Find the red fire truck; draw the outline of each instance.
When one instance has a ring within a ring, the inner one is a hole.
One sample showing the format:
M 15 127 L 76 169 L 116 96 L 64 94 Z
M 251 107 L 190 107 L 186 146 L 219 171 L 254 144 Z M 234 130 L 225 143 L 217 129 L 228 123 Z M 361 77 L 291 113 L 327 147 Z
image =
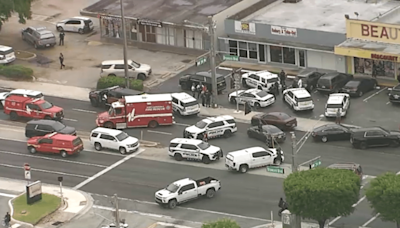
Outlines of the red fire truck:
M 99 114 L 96 120 L 97 126 L 101 127 L 122 129 L 126 128 L 141 127 L 149 127 L 153 128 L 159 125 L 173 125 L 172 98 L 169 94 L 143 94 L 145 95 L 126 96 L 118 101 L 111 104 L 111 106 L 108 112 L 104 112 Z
M 60 107 L 55 106 L 49 102 L 39 98 L 35 99 L 35 98 L 26 97 L 14 95 L 10 95 L 12 96 L 7 97 L 5 101 L 4 109 L 4 113 L 10 115 L 10 120 L 16 120 L 20 117 L 24 117 L 38 119 L 50 119 L 61 120 L 64 118 L 63 109 Z

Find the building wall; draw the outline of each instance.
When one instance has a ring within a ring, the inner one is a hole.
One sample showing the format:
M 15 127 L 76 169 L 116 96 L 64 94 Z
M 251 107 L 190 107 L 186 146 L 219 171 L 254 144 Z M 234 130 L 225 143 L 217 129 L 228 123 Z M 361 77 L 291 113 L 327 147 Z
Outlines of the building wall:
M 334 70 L 336 71 L 345 73 L 346 71 L 346 58 L 342 56 L 337 56 L 333 53 L 322 52 L 312 51 L 308 50 L 310 51 L 307 51 L 307 67 L 314 68 L 319 68 L 329 70 Z
M 287 36 L 275 35 L 271 33 L 271 25 L 268 24 L 254 23 L 255 25 L 255 35 L 247 35 L 251 41 L 251 37 L 253 37 L 274 40 L 279 40 L 283 41 L 299 43 L 303 44 L 323 46 L 329 47 L 333 47 L 345 41 L 346 39 L 346 34 L 335 33 L 331 32 L 318 31 L 312 30 L 295 28 L 297 31 L 297 36 L 295 37 L 291 36 Z M 238 34 L 243 35 L 243 33 L 237 32 L 235 28 L 235 20 L 227 19 L 225 22 L 225 32 L 227 35 L 232 34 Z

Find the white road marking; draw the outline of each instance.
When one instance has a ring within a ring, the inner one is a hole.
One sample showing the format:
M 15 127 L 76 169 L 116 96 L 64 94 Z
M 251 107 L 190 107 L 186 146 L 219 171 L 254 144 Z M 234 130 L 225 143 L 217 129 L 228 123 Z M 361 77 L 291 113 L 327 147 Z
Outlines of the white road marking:
M 174 123 L 175 125 L 187 127 L 191 126 L 192 125 L 181 123 Z
M 146 150 L 142 149 L 139 149 L 139 151 L 135 153 L 125 157 L 108 167 L 82 182 L 75 186 L 73 189 L 77 190 L 81 188 L 89 183 L 94 180 L 108 172 L 125 162 L 132 158 L 133 158 L 139 155 Z
M 106 168 L 109 166 L 94 164 L 88 163 L 75 161 L 60 159 L 51 158 L 47 157 L 36 156 L 34 155 L 24 154 L 12 152 L 6 151 L 0 151 L 0 154 L 8 154 L 17 156 L 28 157 L 32 158 L 41 159 L 45 160 L 62 162 L 66 163 L 70 163 L 80 165 L 97 167 L 102 168 Z M 22 165 L 21 168 L 23 168 Z
M 391 103 L 391 102 L 390 101 L 385 104 L 388 105 Z
M 160 222 L 155 223 L 157 224 L 165 227 L 169 227 L 182 228 L 191 228 L 193 227 L 179 225 L 170 223 Z
M 377 218 L 379 217 L 380 213 L 377 213 L 377 214 L 365 223 L 360 227 L 365 227 L 371 223 Z
M 329 222 L 329 226 L 330 226 L 336 222 L 343 217 L 341 216 L 340 216 L 336 217 L 336 218 Z M 362 202 L 362 201 L 366 199 L 366 196 L 365 196 L 361 198 L 360 198 L 358 202 L 352 205 L 352 207 L 355 207 Z M 361 186 L 361 190 L 363 187 L 364 186 Z
M 339 216 L 337 217 L 331 221 L 330 221 L 328 225 L 330 226 L 340 219 L 341 218 L 343 217 L 341 216 Z
M 386 87 L 382 89 L 369 96 L 362 101 L 366 102 L 373 97 L 377 95 L 387 89 L 387 87 Z
M 71 110 L 75 111 L 89 113 L 97 114 L 97 112 L 95 111 L 88 110 L 78 109 L 74 109 L 74 108 Z
M 80 175 L 76 174 L 64 173 L 62 172 L 52 171 L 40 169 L 31 168 L 32 171 L 42 172 L 45 173 L 56 174 L 65 176 L 69 176 L 81 178 L 85 178 L 86 179 L 90 177 L 88 176 Z M 10 168 L 24 169 L 23 168 L 22 166 L 17 166 L 6 164 L 0 164 L 0 166 Z
M 17 195 L 8 194 L 4 193 L 0 193 L 0 196 L 11 198 L 13 198 L 17 196 Z
M 157 131 L 147 130 L 147 132 L 152 133 L 160 134 L 167 135 L 172 135 L 172 133 L 167 132 Z
M 316 90 L 312 93 L 317 93 L 319 91 L 317 90 Z
M 25 142 L 26 144 L 27 140 L 13 139 L 2 137 L 0 137 L 1 140 L 12 141 L 21 142 Z
M 66 118 L 63 118 L 63 120 L 74 122 L 78 122 L 78 120 Z
M 360 199 L 358 199 L 360 200 L 356 203 L 352 205 L 352 207 L 356 207 L 358 205 L 364 200 L 366 199 L 366 196 L 364 196 Z

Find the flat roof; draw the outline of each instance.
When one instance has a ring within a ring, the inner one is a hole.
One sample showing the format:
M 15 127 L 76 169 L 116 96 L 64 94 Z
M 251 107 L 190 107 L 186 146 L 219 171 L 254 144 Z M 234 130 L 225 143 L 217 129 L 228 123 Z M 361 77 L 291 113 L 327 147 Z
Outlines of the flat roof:
M 216 0 L 212 1 L 208 0 L 169 0 L 167 1 L 163 0 L 125 0 L 125 16 L 134 18 L 151 20 L 163 22 L 167 22 L 177 24 L 182 24 L 184 20 L 189 20 L 197 23 L 204 24 L 207 22 L 207 17 L 212 16 L 242 1 L 243 0 Z M 84 9 L 87 11 L 97 13 L 107 13 L 113 15 L 120 15 L 120 0 L 101 0 L 96 3 Z
M 400 55 L 400 45 L 398 44 L 381 43 L 381 42 L 370 41 L 352 38 L 348 38 L 348 39 L 339 45 L 337 46 L 342 47 L 349 48 L 362 49 L 380 52 L 391 54 Z
M 279 3 L 273 4 L 262 9 L 241 20 L 244 21 L 268 24 L 293 28 L 298 28 L 338 33 L 346 33 L 346 29 L 345 14 L 349 15 L 349 17 L 369 21 L 387 12 L 400 5 L 400 1 L 377 0 L 376 5 L 374 0 L 366 2 L 366 0 L 334 0 L 303 0 L 297 3 L 283 3 L 281 0 Z M 356 11 L 359 15 L 358 18 L 355 14 Z

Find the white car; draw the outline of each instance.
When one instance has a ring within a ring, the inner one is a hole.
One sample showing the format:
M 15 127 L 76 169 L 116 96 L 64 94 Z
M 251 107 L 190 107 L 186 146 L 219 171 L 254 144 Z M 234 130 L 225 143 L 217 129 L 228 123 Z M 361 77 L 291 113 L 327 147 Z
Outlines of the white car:
M 202 161 L 203 163 L 208 164 L 212 161 L 219 160 L 223 155 L 221 148 L 211 145 L 201 140 L 195 139 L 176 138 L 170 141 L 168 150 L 168 154 L 176 160 L 179 161 L 184 160 L 182 159 L 191 160 Z
M 272 85 L 278 82 L 279 86 L 281 86 L 280 84 L 278 75 L 270 72 L 268 71 L 259 71 L 257 72 L 249 72 L 242 75 L 242 85 L 245 87 L 257 88 L 257 89 L 266 91 L 270 91 Z
M 90 142 L 94 147 L 97 151 L 101 151 L 104 148 L 106 148 L 119 151 L 122 155 L 123 154 L 134 152 L 138 150 L 140 146 L 139 140 L 136 138 L 130 136 L 126 133 L 122 131 L 113 129 L 99 127 L 91 131 L 90 138 Z
M 200 111 L 200 106 L 197 100 L 192 96 L 184 92 L 179 92 L 181 93 L 173 93 L 171 94 L 172 100 L 172 105 L 173 111 L 183 116 L 197 115 Z
M 207 135 L 207 139 L 210 139 L 219 137 L 223 137 L 227 138 L 237 131 L 236 121 L 235 121 L 234 117 L 227 115 L 222 115 L 224 116 L 209 117 L 198 122 L 195 125 L 187 127 L 184 131 L 183 136 L 184 138 L 203 139 L 205 133 Z
M 289 88 L 291 89 L 284 90 L 282 94 L 283 98 L 283 99 L 293 110 L 298 111 L 313 110 L 314 108 L 314 104 L 311 96 L 309 92 L 304 88 Z
M 16 57 L 13 48 L 8 46 L 0 45 L 0 64 L 7 64 L 12 62 L 15 61 Z
M 233 92 L 228 96 L 230 102 L 236 104 L 236 103 L 243 104 L 247 102 L 249 102 L 251 106 L 253 106 L 257 108 L 271 106 L 274 102 L 275 104 L 275 99 L 274 95 L 268 93 L 262 90 L 256 89 L 249 89 L 247 90 L 241 90 Z
M 279 151 L 280 155 L 276 154 L 279 152 L 275 148 L 271 148 L 265 149 L 261 147 L 253 147 L 249 148 L 231 152 L 229 152 L 226 156 L 225 164 L 228 169 L 237 171 L 242 173 L 246 173 L 249 169 L 261 167 L 273 164 L 280 165 L 284 160 L 283 152 Z
M 4 107 L 5 101 L 6 98 L 11 95 L 15 95 L 19 96 L 28 97 L 35 99 L 44 99 L 44 95 L 39 91 L 30 90 L 20 89 L 16 89 L 9 92 L 4 92 L 0 93 L 0 108 Z
M 348 110 L 350 107 L 350 95 L 346 93 L 334 93 L 329 95 L 329 97 L 325 106 L 325 114 L 324 112 L 325 117 L 336 117 L 337 115 L 338 109 L 342 118 L 343 117 L 347 115 Z
M 125 77 L 124 66 L 124 60 L 106 60 L 108 61 L 103 61 L 101 64 L 101 71 L 100 75 L 101 77 L 108 76 L 112 76 Z M 128 74 L 130 78 L 136 78 L 140 80 L 144 80 L 151 75 L 152 71 L 150 65 L 144 64 L 139 63 L 132 60 L 128 60 L 127 62 L 128 68 Z
M 83 34 L 91 31 L 94 29 L 94 25 L 91 19 L 86 17 L 71 17 L 73 18 L 66 19 L 61 21 L 56 24 L 56 28 L 60 33 L 61 31 L 76 32 Z

